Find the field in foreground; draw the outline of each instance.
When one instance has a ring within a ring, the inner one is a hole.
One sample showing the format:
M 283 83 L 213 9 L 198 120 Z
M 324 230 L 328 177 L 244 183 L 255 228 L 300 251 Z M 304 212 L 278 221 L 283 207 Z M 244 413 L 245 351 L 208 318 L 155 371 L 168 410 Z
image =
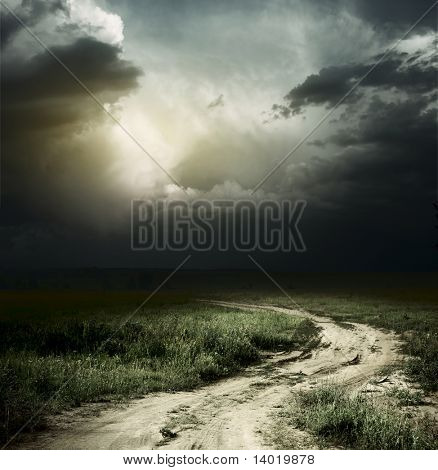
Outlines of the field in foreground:
M 92 306 L 86 309 L 87 301 L 82 302 L 83 311 L 70 310 L 64 306 L 58 313 L 56 307 L 49 307 L 43 302 L 45 310 L 39 311 L 29 298 L 35 294 L 27 293 L 27 301 L 34 309 L 20 308 L 18 299 L 15 304 L 10 293 L 4 293 L 8 300 L 9 310 L 3 309 L 0 327 L 0 438 L 5 442 L 42 407 L 39 417 L 32 421 L 28 429 L 41 427 L 44 423 L 43 418 L 58 411 L 87 402 L 102 400 L 115 400 L 143 396 L 150 392 L 190 389 L 236 372 L 243 367 L 260 360 L 263 351 L 307 349 L 316 343 L 317 328 L 307 319 L 256 311 L 244 312 L 218 306 L 190 303 L 178 296 L 167 300 L 160 296 L 126 323 L 125 317 L 133 310 L 128 301 L 132 302 L 133 296 L 120 295 L 121 305 L 114 307 L 114 295 L 112 308 L 97 310 Z M 50 299 L 50 293 L 36 293 L 38 299 Z M 96 299 L 87 292 L 86 298 Z M 76 300 L 82 296 L 77 293 Z
M 18 297 L 12 292 L 0 292 L 1 332 L 3 340 L 0 363 L 4 416 L 3 439 L 10 435 L 31 411 L 55 391 L 68 375 L 73 377 L 44 411 L 45 416 L 70 408 L 67 419 L 77 416 L 67 428 L 57 426 L 64 414 L 49 422 L 52 429 L 28 444 L 32 448 L 229 448 L 313 448 L 317 447 L 397 449 L 437 448 L 437 368 L 438 294 L 437 289 L 412 283 L 417 278 L 412 277 L 402 286 L 387 286 L 391 282 L 399 284 L 400 278 L 374 279 L 374 286 L 331 277 L 304 283 L 300 277 L 275 276 L 287 292 L 285 296 L 262 275 L 262 280 L 249 276 L 225 281 L 186 277 L 188 283 L 197 287 L 196 295 L 173 288 L 158 296 L 119 330 L 120 321 L 145 299 L 145 292 L 130 292 L 21 291 Z M 93 407 L 74 408 L 81 403 L 124 399 L 146 397 L 130 402 L 129 408 L 112 407 L 98 416 L 85 417 Z M 194 301 L 198 297 L 219 300 L 222 305 L 209 306 Z M 315 335 L 318 330 L 321 341 L 308 355 L 304 352 L 316 344 Z M 182 391 L 147 395 L 150 391 Z M 276 351 L 269 359 L 265 351 Z M 190 390 L 209 383 L 196 392 Z M 213 379 L 232 376 L 218 382 Z
M 190 390 L 171 393 L 155 393 L 130 402 L 128 407 L 114 407 L 104 410 L 98 415 L 94 415 L 95 405 L 83 408 L 87 412 L 62 414 L 47 432 L 38 433 L 20 447 L 36 449 L 183 449 L 308 449 L 322 447 L 396 449 L 427 449 L 436 447 L 436 423 L 426 418 L 416 419 L 411 414 L 412 406 L 399 408 L 399 403 L 414 404 L 420 402 L 416 394 L 404 393 L 393 385 L 393 379 L 380 381 L 379 370 L 392 364 L 397 356 L 397 341 L 395 335 L 358 323 L 346 325 L 301 311 L 283 307 L 266 307 L 262 305 L 216 302 L 234 312 L 286 315 L 296 318 L 304 315 L 318 326 L 321 339 L 320 347 L 307 351 L 280 351 L 265 356 L 263 360 L 228 378 L 206 385 L 195 391 Z M 339 395 L 328 394 L 319 388 L 330 379 L 340 391 Z

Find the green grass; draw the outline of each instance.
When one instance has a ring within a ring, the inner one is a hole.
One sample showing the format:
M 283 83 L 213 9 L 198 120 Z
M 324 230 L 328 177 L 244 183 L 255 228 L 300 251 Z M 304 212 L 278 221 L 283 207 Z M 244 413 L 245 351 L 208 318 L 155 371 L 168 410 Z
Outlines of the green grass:
M 44 312 L 32 311 L 30 316 L 23 310 L 15 308 L 13 315 L 3 312 L 0 324 L 0 439 L 5 441 L 41 407 L 45 406 L 42 417 L 79 404 L 104 399 L 120 399 L 143 395 L 149 392 L 189 389 L 236 372 L 243 367 L 260 360 L 262 350 L 301 349 L 314 344 L 318 331 L 310 321 L 286 315 L 258 311 L 246 312 L 201 304 L 175 303 L 168 305 L 160 302 L 142 310 L 130 321 L 120 327 L 121 318 L 131 311 L 124 308 L 110 308 L 92 314 L 91 310 L 66 312 L 57 316 L 53 307 Z M 29 429 L 45 424 L 41 417 L 33 422 Z
M 379 404 L 361 395 L 351 396 L 344 387 L 337 385 L 325 385 L 310 391 L 303 392 L 299 395 L 296 403 L 286 411 L 296 426 L 311 433 L 322 447 L 334 446 L 355 449 L 393 450 L 406 449 L 436 449 L 437 436 L 433 423 L 424 418 L 421 423 L 415 423 L 405 414 L 400 412 L 395 406 Z
M 417 390 L 412 390 L 405 388 L 400 388 L 396 387 L 388 390 L 387 395 L 388 397 L 395 398 L 401 406 L 418 406 L 424 404 L 424 398 L 423 393 Z

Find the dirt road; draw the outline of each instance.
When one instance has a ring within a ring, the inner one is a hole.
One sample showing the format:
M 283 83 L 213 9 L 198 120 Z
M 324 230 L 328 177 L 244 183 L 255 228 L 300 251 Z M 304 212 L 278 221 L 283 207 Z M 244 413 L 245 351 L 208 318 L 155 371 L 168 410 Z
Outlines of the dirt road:
M 192 392 L 164 393 L 152 394 L 143 399 L 133 401 L 127 408 L 106 410 L 96 417 L 88 417 L 54 429 L 51 433 L 42 434 L 31 444 L 26 444 L 25 448 L 54 449 L 259 449 L 272 448 L 265 431 L 272 426 L 272 413 L 290 397 L 290 393 L 305 388 L 310 388 L 323 381 L 336 381 L 359 387 L 366 383 L 385 365 L 394 361 L 396 357 L 397 342 L 393 335 L 384 333 L 366 325 L 352 323 L 350 328 L 338 325 L 328 318 L 317 317 L 301 311 L 277 307 L 225 302 L 213 302 L 218 305 L 242 309 L 261 309 L 308 317 L 321 327 L 321 346 L 306 357 L 297 352 L 285 354 L 275 354 L 259 365 L 249 368 L 241 375 L 220 381 Z

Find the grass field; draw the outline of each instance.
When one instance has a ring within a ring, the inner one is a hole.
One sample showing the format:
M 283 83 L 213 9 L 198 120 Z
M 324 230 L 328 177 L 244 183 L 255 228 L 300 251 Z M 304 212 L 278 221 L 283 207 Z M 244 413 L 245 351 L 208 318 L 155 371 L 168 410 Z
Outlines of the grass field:
M 303 349 L 315 340 L 317 331 L 310 321 L 289 316 L 259 312 L 237 312 L 224 308 L 189 302 L 185 296 L 180 294 L 158 296 L 126 323 L 124 319 L 141 300 L 145 299 L 145 293 L 124 293 L 56 292 L 53 296 L 48 292 L 3 293 L 0 328 L 0 438 L 5 441 L 39 409 L 44 406 L 40 419 L 33 421 L 29 429 L 44 425 L 43 417 L 81 403 L 106 399 L 116 400 L 143 395 L 153 391 L 189 389 L 235 372 L 247 365 L 258 361 L 262 350 Z
M 82 403 L 103 400 L 121 400 L 145 395 L 149 392 L 190 389 L 236 372 L 247 365 L 259 361 L 263 350 L 298 349 L 315 346 L 316 328 L 307 320 L 261 311 L 243 312 L 194 302 L 189 290 L 172 289 L 157 295 L 127 323 L 122 322 L 148 295 L 143 291 L 44 290 L 0 291 L 0 439 L 6 440 L 41 407 L 45 406 L 41 419 L 34 421 L 28 429 L 44 426 L 44 417 Z M 385 285 L 370 288 L 354 281 L 325 283 L 300 285 L 279 274 L 278 280 L 293 300 L 284 295 L 262 275 L 263 284 L 244 277 L 224 284 L 200 279 L 198 297 L 295 307 L 294 301 L 312 314 L 328 316 L 347 327 L 349 322 L 365 323 L 398 333 L 405 359 L 395 368 L 402 369 L 410 380 L 423 390 L 392 389 L 385 400 L 375 401 L 351 394 L 341 386 L 325 386 L 296 397 L 282 410 L 289 424 L 312 433 L 320 445 L 353 448 L 436 448 L 436 423 L 425 419 L 420 423 L 398 407 L 421 406 L 423 398 L 438 391 L 438 289 L 406 283 L 401 289 Z

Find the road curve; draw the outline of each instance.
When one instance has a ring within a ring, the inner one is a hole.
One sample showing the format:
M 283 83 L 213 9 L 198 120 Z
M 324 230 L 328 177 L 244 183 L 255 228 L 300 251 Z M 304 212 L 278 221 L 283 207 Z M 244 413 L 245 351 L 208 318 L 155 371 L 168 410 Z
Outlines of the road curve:
M 272 412 L 288 399 L 291 392 L 313 387 L 319 382 L 330 380 L 358 387 L 369 381 L 382 367 L 397 359 L 397 341 L 394 335 L 380 331 L 367 325 L 352 323 L 350 329 L 337 324 L 330 319 L 283 307 L 215 301 L 210 301 L 217 305 L 239 309 L 257 309 L 308 317 L 321 328 L 321 346 L 308 355 L 300 356 L 300 352 L 273 355 L 261 364 L 247 368 L 242 374 L 216 382 L 193 391 L 172 393 L 156 393 L 139 400 L 132 401 L 126 408 L 109 408 L 97 416 L 76 419 L 54 426 L 52 430 L 33 437 L 32 442 L 23 443 L 23 447 L 38 449 L 268 449 L 273 445 L 266 441 L 265 431 L 272 426 Z

